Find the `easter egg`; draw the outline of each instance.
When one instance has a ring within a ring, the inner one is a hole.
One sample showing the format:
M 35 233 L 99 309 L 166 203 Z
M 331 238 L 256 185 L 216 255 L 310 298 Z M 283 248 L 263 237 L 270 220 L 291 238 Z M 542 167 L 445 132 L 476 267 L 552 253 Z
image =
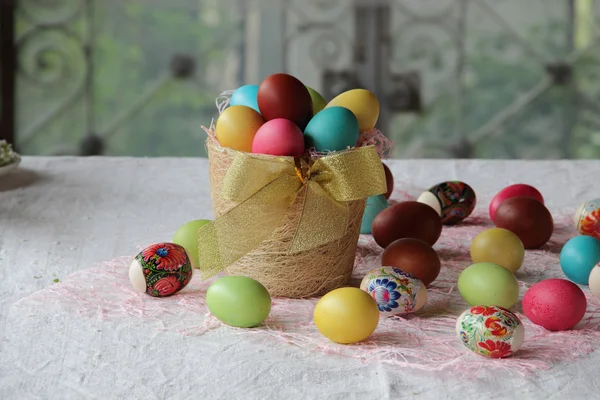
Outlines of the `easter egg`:
M 563 247 L 560 254 L 560 264 L 563 271 L 567 278 L 578 284 L 587 285 L 590 274 L 592 270 L 600 260 L 600 240 L 590 236 L 576 236 L 567 241 Z
M 198 229 L 210 222 L 210 220 L 194 220 L 185 224 L 178 229 L 173 238 L 173 243 L 183 246 L 186 251 L 194 268 L 197 268 L 198 262 L 198 237 L 197 233 Z
M 313 115 L 315 115 L 319 112 L 324 109 L 327 103 L 320 93 L 310 87 L 306 86 L 307 90 L 308 90 L 311 97 L 313 108 Z
M 387 208 L 378 214 L 373 221 L 372 228 L 373 237 L 377 244 L 384 248 L 394 241 L 398 239 L 411 237 L 422 240 L 431 245 L 433 245 L 440 237 L 442 229 L 441 219 L 432 208 L 424 204 L 413 201 L 404 201 Z
M 528 197 L 511 197 L 504 201 L 496 211 L 495 216 L 495 223 L 497 227 L 506 229 L 516 234 L 521 240 L 526 249 L 536 249 L 548 242 L 552 235 L 554 226 L 553 219 L 551 214 L 544 204 L 535 199 Z
M 341 107 L 330 107 L 319 112 L 309 122 L 304 131 L 305 144 L 306 148 L 313 148 L 320 152 L 345 150 L 347 148 L 356 146 L 359 134 L 358 121 L 352 112 L 345 108 Z
M 600 264 L 597 264 L 592 270 L 590 273 L 588 283 L 590 290 L 594 297 L 595 297 L 600 300 Z
M 365 209 L 362 220 L 360 231 L 361 234 L 370 234 L 372 230 L 372 225 L 373 221 L 378 214 L 386 208 L 388 207 L 388 203 L 386 199 L 382 194 L 377 196 L 372 196 L 367 199 Z
M 244 106 L 233 106 L 224 110 L 222 114 L 218 117 L 215 127 L 215 135 L 221 146 L 244 152 L 251 152 L 254 138 L 256 133 L 265 122 L 261 115 L 251 108 Z
M 384 169 L 386 180 L 387 191 L 384 195 L 386 199 L 390 198 L 393 192 L 394 188 L 394 179 L 390 169 L 389 168 L 385 163 L 382 163 Z
M 308 90 L 300 80 L 288 74 L 280 73 L 271 75 L 263 80 L 258 89 L 257 100 L 260 111 L 264 119 L 268 121 L 281 118 L 289 120 L 296 124 L 302 131 L 313 116 L 313 106 L 311 96 Z
M 459 181 L 448 181 L 432 186 L 429 190 L 436 198 L 440 205 L 442 223 L 448 225 L 455 224 L 463 220 L 471 214 L 476 205 L 476 195 L 472 188 L 466 183 Z
M 440 258 L 434 249 L 427 243 L 421 240 L 412 238 L 403 238 L 393 242 L 386 247 L 381 257 L 381 264 L 385 266 L 389 266 L 398 268 L 418 278 L 426 287 L 436 279 L 440 272 L 441 266 Z
M 425 191 L 418 197 L 416 201 L 420 203 L 425 204 L 429 206 L 441 217 L 442 215 L 441 205 L 436 195 L 429 191 Z
M 513 273 L 520 269 L 523 262 L 525 253 L 523 244 L 517 235 L 505 229 L 499 228 L 492 228 L 479 233 L 473 240 L 470 247 L 470 255 L 474 263 L 485 262 L 491 262 L 503 266 Z
M 515 184 L 506 187 L 496 194 L 492 200 L 489 207 L 489 212 L 491 220 L 495 222 L 495 215 L 496 211 L 502 202 L 507 199 L 513 197 L 527 197 L 535 199 L 543 204 L 544 200 L 542 194 L 535 188 L 529 185 L 523 184 Z
M 587 300 L 582 290 L 575 284 L 569 281 L 562 279 L 548 279 L 539 282 L 530 287 L 525 294 L 522 301 L 523 311 L 530 321 L 551 331 L 558 331 L 567 330 L 573 327 L 584 317 L 587 306 Z
M 190 260 L 183 247 L 174 243 L 157 243 L 145 248 L 138 254 L 130 265 L 129 270 L 129 278 L 134 290 L 140 293 L 145 293 L 154 297 L 166 297 L 172 295 L 185 287 L 191 279 L 192 275 L 192 266 Z
M 574 222 L 577 230 L 580 234 L 594 237 L 600 240 L 600 199 L 595 199 L 581 205 L 575 214 Z
M 352 287 L 345 287 L 331 291 L 321 298 L 317 303 L 314 310 L 314 323 L 321 334 L 334 342 L 345 344 L 357 343 L 366 339 L 373 333 L 378 324 L 380 315 L 378 306 L 376 302 L 371 296 L 361 289 Z
M 258 89 L 258 85 L 245 85 L 237 89 L 232 93 L 229 104 L 231 106 L 237 106 L 239 105 L 248 107 L 253 109 L 257 112 L 260 112 L 258 105 L 257 99 Z
M 525 332 L 523 324 L 515 314 L 505 308 L 494 306 L 475 306 L 463 312 L 458 318 L 456 324 L 456 333 L 465 347 L 477 354 L 492 358 L 502 358 L 510 356 L 520 349 L 525 337 Z
M 369 91 L 364 89 L 355 89 L 344 92 L 336 97 L 327 104 L 326 108 L 337 106 L 349 109 L 357 118 L 359 125 L 360 132 L 368 131 L 374 128 L 379 116 L 380 106 L 377 97 Z
M 374 270 L 366 274 L 361 283 L 360 288 L 368 293 L 376 301 L 378 309 L 382 314 L 387 316 L 396 315 L 403 315 L 415 312 L 424 306 L 427 300 L 427 291 L 424 285 L 414 276 L 403 271 L 398 268 L 385 266 Z
M 290 121 L 285 119 L 273 119 L 262 125 L 255 135 L 252 145 L 252 153 L 280 156 L 284 156 L 301 157 L 304 153 L 304 137 L 297 125 Z
M 226 276 L 220 278 L 210 285 L 206 293 L 206 304 L 210 312 L 219 320 L 228 325 L 236 327 L 247 328 L 258 326 L 266 319 L 270 312 L 272 303 L 270 295 L 266 288 L 256 280 L 243 276 Z
M 472 306 L 479 305 L 489 306 L 494 305 L 509 309 L 517 302 L 519 294 L 519 287 L 518 282 L 512 272 L 500 265 L 488 262 L 474 263 L 461 272 L 458 279 L 458 290 L 465 301 Z

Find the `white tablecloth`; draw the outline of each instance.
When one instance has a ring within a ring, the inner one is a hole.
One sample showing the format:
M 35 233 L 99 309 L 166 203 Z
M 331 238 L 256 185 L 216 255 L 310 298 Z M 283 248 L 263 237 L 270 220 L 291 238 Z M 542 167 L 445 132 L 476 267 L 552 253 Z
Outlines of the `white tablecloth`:
M 275 348 L 218 329 L 196 338 L 141 327 L 124 329 L 118 323 L 86 318 L 67 311 L 24 310 L 15 303 L 76 271 L 100 262 L 137 253 L 139 245 L 170 239 L 180 225 L 192 219 L 212 217 L 206 159 L 54 158 L 25 157 L 19 171 L 0 179 L 0 399 L 64 399 L 75 398 L 130 399 L 196 398 L 251 399 L 312 398 L 344 399 L 431 398 L 524 398 L 557 399 L 572 398 L 591 399 L 600 397 L 600 381 L 597 376 L 600 353 L 596 352 L 575 362 L 563 363 L 532 378 L 499 374 L 497 378 L 475 381 L 449 379 L 437 374 L 396 368 L 382 363 L 365 364 L 353 359 L 322 353 L 309 352 L 293 346 Z M 424 188 L 444 180 L 459 179 L 470 183 L 479 195 L 479 207 L 486 208 L 491 196 L 508 183 L 531 182 L 544 193 L 551 211 L 574 207 L 580 203 L 600 196 L 600 187 L 595 180 L 600 174 L 600 161 L 558 161 L 538 162 L 417 160 L 388 162 L 398 183 L 418 195 L 418 187 Z M 163 346 L 169 356 L 158 361 L 146 356 L 148 350 Z

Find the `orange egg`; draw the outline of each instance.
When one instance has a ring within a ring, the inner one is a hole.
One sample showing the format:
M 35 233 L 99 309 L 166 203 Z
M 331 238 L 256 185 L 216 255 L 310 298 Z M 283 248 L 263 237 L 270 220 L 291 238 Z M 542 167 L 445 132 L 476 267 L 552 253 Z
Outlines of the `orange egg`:
M 252 145 L 255 135 L 258 130 L 265 122 L 262 116 L 257 112 L 251 108 L 244 106 L 231 106 L 224 111 L 219 117 L 216 123 L 215 132 L 217 139 L 222 146 L 245 152 L 252 152 Z

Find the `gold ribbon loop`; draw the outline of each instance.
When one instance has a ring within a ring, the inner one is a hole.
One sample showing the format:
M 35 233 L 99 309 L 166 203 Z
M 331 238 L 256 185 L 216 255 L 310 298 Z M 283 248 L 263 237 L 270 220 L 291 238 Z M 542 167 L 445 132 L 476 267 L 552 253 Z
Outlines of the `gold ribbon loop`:
M 293 253 L 309 250 L 339 239 L 346 233 L 348 226 L 348 202 L 380 194 L 386 191 L 385 175 L 378 154 L 373 146 L 366 146 L 322 157 L 309 167 L 305 161 L 286 157 L 263 157 L 246 153 L 237 153 L 225 176 L 220 196 L 239 203 L 235 207 L 198 230 L 199 266 L 203 279 L 217 274 L 257 247 L 279 226 L 301 190 L 306 190 L 298 226 L 288 252 Z

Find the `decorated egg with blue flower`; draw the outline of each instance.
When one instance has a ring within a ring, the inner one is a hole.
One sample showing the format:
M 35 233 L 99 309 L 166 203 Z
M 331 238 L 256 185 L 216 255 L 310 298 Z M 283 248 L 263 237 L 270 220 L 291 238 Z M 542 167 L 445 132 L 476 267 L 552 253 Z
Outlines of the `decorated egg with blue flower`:
M 525 335 L 524 326 L 518 317 L 512 312 L 504 308 L 496 306 L 475 306 L 465 311 L 458 317 L 456 325 L 456 332 L 464 346 L 477 354 L 492 358 L 502 358 L 512 356 L 521 346 L 524 340 Z
M 176 293 L 185 287 L 191 279 L 192 275 L 192 269 L 191 262 L 184 248 L 178 244 L 170 243 L 156 243 L 142 250 L 135 258 L 131 264 L 129 270 L 129 276 L 131 284 L 136 291 L 147 294 L 154 297 L 166 297 Z
M 363 279 L 361 283 L 360 288 L 365 291 L 374 298 L 382 315 L 404 315 L 412 313 L 418 310 L 424 306 L 427 300 L 427 290 L 421 281 L 414 276 L 398 268 L 394 267 L 385 266 L 370 271 Z

